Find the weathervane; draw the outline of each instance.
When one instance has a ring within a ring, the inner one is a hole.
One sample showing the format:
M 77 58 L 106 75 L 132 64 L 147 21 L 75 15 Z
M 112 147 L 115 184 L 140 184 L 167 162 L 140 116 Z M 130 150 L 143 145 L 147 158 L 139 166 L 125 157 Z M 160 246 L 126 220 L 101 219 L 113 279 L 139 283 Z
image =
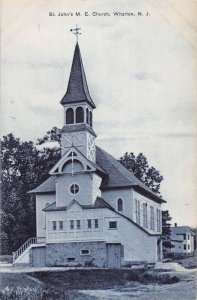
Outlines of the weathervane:
M 80 34 L 82 34 L 78 31 L 82 29 L 77 27 L 79 26 L 76 25 L 76 28 L 72 29 L 69 30 L 73 32 L 73 34 L 77 35 L 76 36 L 76 40 L 78 43 L 78 35 Z

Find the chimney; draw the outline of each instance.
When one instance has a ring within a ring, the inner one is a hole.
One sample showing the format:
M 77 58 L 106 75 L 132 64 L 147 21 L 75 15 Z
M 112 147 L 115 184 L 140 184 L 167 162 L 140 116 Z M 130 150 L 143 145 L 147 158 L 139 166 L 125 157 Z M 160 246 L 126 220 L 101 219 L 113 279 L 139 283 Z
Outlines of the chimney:
M 177 223 L 175 223 L 174 226 L 177 227 Z

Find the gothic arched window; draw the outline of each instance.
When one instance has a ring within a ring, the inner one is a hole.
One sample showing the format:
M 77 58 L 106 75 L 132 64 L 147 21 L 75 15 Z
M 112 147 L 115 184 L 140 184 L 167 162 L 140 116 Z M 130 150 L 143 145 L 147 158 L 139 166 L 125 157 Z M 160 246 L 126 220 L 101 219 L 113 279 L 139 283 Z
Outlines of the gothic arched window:
M 68 108 L 66 111 L 66 124 L 73 124 L 74 122 L 74 112 L 72 108 Z
M 87 107 L 86 110 L 86 123 L 89 124 L 89 111 Z
M 92 112 L 90 110 L 89 123 L 92 128 Z
M 117 204 L 118 211 L 123 211 L 123 201 L 120 197 L 119 199 L 118 197 Z
M 84 111 L 82 107 L 78 107 L 76 110 L 76 123 L 83 123 L 84 121 Z

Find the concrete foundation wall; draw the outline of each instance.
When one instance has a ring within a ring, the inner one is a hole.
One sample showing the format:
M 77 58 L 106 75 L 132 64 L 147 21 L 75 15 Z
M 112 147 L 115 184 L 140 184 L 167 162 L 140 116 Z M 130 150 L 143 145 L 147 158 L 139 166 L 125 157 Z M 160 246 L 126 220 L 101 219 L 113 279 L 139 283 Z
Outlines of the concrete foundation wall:
M 67 243 L 46 244 L 46 266 L 74 266 L 79 265 L 84 266 L 92 266 L 105 267 L 106 263 L 106 246 L 105 242 L 71 242 Z M 88 250 L 90 254 L 82 254 L 83 250 Z

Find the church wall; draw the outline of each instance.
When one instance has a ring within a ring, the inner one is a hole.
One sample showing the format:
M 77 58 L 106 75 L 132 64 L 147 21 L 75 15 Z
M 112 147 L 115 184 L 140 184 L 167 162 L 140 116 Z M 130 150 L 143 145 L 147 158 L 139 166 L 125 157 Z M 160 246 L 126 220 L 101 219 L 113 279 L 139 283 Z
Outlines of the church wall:
M 146 233 L 126 219 L 119 215 L 108 209 L 89 209 L 83 210 L 76 206 L 75 205 L 75 210 L 60 212 L 48 212 L 47 215 L 47 243 L 64 243 L 70 241 L 77 241 L 81 242 L 88 241 L 100 241 L 102 240 L 109 243 L 121 243 L 124 247 L 124 261 L 144 261 L 155 262 L 157 259 L 157 242 L 158 236 L 151 236 Z M 64 223 L 64 230 L 58 230 L 58 222 L 62 220 Z M 88 218 L 92 220 L 92 228 L 88 230 L 87 222 Z M 52 221 L 57 221 L 57 230 L 52 230 Z M 116 222 L 118 228 L 111 229 L 109 225 L 112 222 Z M 69 220 L 74 220 L 74 229 L 70 229 Z M 99 225 L 97 229 L 94 228 L 94 219 L 98 219 L 98 223 Z M 80 229 L 77 229 L 76 220 L 80 220 Z
M 93 174 L 92 182 L 93 184 L 93 202 L 94 202 L 97 196 L 101 197 L 101 190 L 99 188 L 101 184 L 102 179 L 101 178 L 101 177 L 96 174 Z
M 56 190 L 56 196 L 57 206 L 67 206 L 73 199 L 77 200 L 80 204 L 92 204 L 93 199 L 92 198 L 92 185 L 91 174 L 87 174 L 83 173 L 84 174 L 67 175 L 63 176 L 61 175 L 57 177 Z M 75 183 L 79 186 L 79 190 L 78 194 L 75 195 L 70 192 L 70 186 L 74 183 Z
M 123 188 L 119 189 L 114 189 L 106 190 L 102 191 L 101 196 L 107 202 L 116 210 L 117 210 L 117 202 L 118 198 L 122 198 L 123 202 L 123 211 L 119 212 L 132 219 L 133 217 L 133 208 L 132 193 L 132 189 L 130 188 Z
M 125 218 L 124 220 L 120 225 L 119 236 L 120 234 L 122 244 L 124 245 L 125 253 L 124 261 L 128 261 L 137 260 L 142 260 L 142 261 L 146 260 L 151 263 L 153 263 L 157 261 L 157 241 L 158 237 L 156 236 L 151 236 L 144 232 L 133 224 L 128 225 L 128 222 Z
M 155 262 L 157 259 L 157 236 L 151 236 L 146 233 L 126 219 L 120 216 L 109 210 L 105 210 L 105 219 L 104 223 L 105 225 L 104 230 L 104 234 L 107 238 L 107 241 L 119 241 L 124 247 L 124 261 L 134 261 L 138 260 L 142 261 L 147 260 L 150 262 Z M 117 229 L 109 229 L 109 221 L 117 221 Z
M 77 240 L 75 241 L 84 240 L 99 240 L 97 239 L 104 240 L 103 231 L 103 209 L 92 209 L 82 210 L 80 206 L 76 204 L 73 204 L 68 211 L 61 211 L 47 212 L 46 221 L 47 219 L 47 234 L 46 241 L 47 243 L 54 242 L 60 242 L 68 240 Z M 53 230 L 52 221 L 57 221 L 57 230 Z M 70 220 L 74 220 L 74 229 L 70 229 Z M 63 221 L 63 230 L 59 230 L 59 221 Z M 80 220 L 80 229 L 77 229 L 76 220 Z M 91 219 L 91 228 L 88 228 L 88 219 Z M 95 219 L 99 220 L 98 221 L 98 228 L 95 228 Z
M 157 209 L 160 210 L 160 220 L 162 220 L 161 211 L 161 204 L 157 203 L 150 199 L 142 195 L 135 191 L 133 191 L 133 207 L 134 217 L 133 219 L 136 223 L 135 205 L 135 200 L 138 200 L 140 203 L 140 225 L 143 226 L 143 203 L 147 203 L 147 227 L 146 229 L 151 233 L 161 233 L 161 225 L 160 227 L 160 231 L 157 230 Z M 151 205 L 154 209 L 154 230 L 149 229 L 152 227 L 150 226 L 151 220 L 151 214 L 150 209 Z
M 46 207 L 47 203 L 50 204 L 54 202 L 55 202 L 55 194 L 37 194 L 36 197 L 36 227 L 37 237 L 45 237 L 46 235 L 46 226 L 45 221 L 46 223 L 45 216 L 45 212 L 42 210 Z
M 73 176 L 70 175 L 62 176 L 57 177 L 56 189 L 57 201 L 57 206 L 66 206 L 74 199 L 78 201 L 81 205 L 86 204 L 84 205 L 93 204 L 96 199 L 97 196 L 101 196 L 101 192 L 99 188 L 101 183 L 101 178 L 96 174 L 92 174 L 82 173 L 80 174 L 76 174 Z M 73 183 L 74 183 L 78 184 L 79 188 L 79 193 L 75 195 L 71 193 L 69 189 L 70 187 Z

